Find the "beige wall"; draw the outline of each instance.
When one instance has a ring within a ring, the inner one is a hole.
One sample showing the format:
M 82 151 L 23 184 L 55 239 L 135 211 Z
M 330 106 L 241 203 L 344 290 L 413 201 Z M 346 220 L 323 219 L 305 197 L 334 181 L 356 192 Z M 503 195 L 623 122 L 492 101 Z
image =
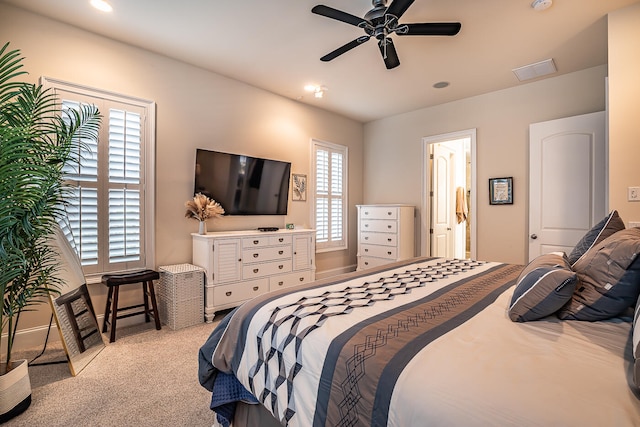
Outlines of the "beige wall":
M 29 80 L 35 83 L 41 75 L 96 88 L 155 101 L 157 106 L 155 239 L 156 266 L 191 262 L 191 233 L 197 231 L 197 222 L 184 218 L 184 204 L 193 194 L 195 148 L 205 148 L 292 161 L 292 172 L 310 174 L 311 138 L 349 146 L 349 160 L 350 242 L 356 242 L 355 204 L 362 202 L 362 161 L 363 127 L 361 123 L 288 99 L 208 71 L 77 29 L 4 4 L 0 3 L 0 41 L 22 51 Z M 209 230 L 251 228 L 267 225 L 283 226 L 290 222 L 303 226 L 310 226 L 310 202 L 290 202 L 288 217 L 263 217 L 223 218 L 209 224 Z M 356 244 L 351 244 L 349 250 L 317 255 L 317 272 L 336 271 L 355 264 Z M 46 316 L 23 316 L 20 323 L 24 329 L 48 324 L 49 311 L 45 306 Z M 102 313 L 105 295 L 102 285 L 91 285 L 90 289 L 98 313 Z M 132 292 L 127 292 L 124 303 L 132 299 Z
M 408 203 L 420 208 L 422 204 L 422 137 L 477 128 L 477 259 L 526 264 L 527 254 L 528 202 L 528 126 L 532 123 L 598 111 L 605 110 L 605 65 L 578 72 L 545 79 L 507 89 L 378 120 L 365 124 L 364 191 L 364 203 Z M 514 205 L 490 206 L 488 198 L 488 178 L 507 176 L 514 177 Z M 418 238 L 425 235 L 423 230 L 418 230 Z
M 627 197 L 627 187 L 640 187 L 640 52 L 640 3 L 609 14 L 608 20 L 609 42 L 609 97 L 609 205 L 617 209 L 628 227 L 628 221 L 640 222 L 640 202 L 628 202 Z

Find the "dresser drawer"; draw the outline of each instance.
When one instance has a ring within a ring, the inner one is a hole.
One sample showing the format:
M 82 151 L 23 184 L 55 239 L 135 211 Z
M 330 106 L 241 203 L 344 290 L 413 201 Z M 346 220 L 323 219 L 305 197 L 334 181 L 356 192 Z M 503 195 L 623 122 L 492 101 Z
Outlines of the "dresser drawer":
M 213 289 L 213 298 L 215 306 L 221 306 L 227 304 L 232 304 L 247 300 L 267 292 L 268 290 L 268 279 L 265 279 L 242 282 L 227 285 L 215 286 Z
M 374 207 L 365 207 L 361 208 L 361 218 L 366 219 L 368 218 L 373 219 L 398 219 L 398 212 L 397 208 L 393 207 L 388 207 L 376 206 Z
M 364 256 L 358 257 L 357 268 L 358 270 L 370 268 L 387 264 L 393 261 L 387 259 Z
M 311 280 L 311 271 L 306 271 L 302 272 L 297 272 L 280 276 L 269 277 L 269 290 L 272 291 L 277 289 L 281 289 L 287 287 L 299 285 L 305 283 L 309 283 Z
M 365 244 L 360 245 L 360 255 L 364 256 L 368 256 L 389 259 L 394 261 L 397 257 L 397 250 L 395 247 L 381 246 Z
M 243 265 L 243 279 L 249 279 L 263 277 L 278 274 L 291 272 L 292 268 L 291 260 L 283 260 L 281 261 L 275 261 L 256 264 Z
M 242 245 L 243 249 L 269 246 L 270 244 L 269 236 L 256 236 L 254 237 L 242 238 Z
M 397 242 L 398 242 L 396 234 L 388 233 L 365 232 L 361 232 L 360 239 L 361 242 L 367 244 L 381 245 L 390 246 L 397 246 Z
M 290 245 L 292 242 L 292 237 L 289 233 L 289 235 L 278 235 L 270 236 L 269 239 L 269 244 L 272 245 Z
M 292 254 L 292 246 L 282 246 L 280 247 L 252 248 L 243 250 L 243 263 L 246 264 L 250 263 L 286 259 L 291 258 Z
M 383 232 L 396 233 L 398 229 L 397 220 L 378 220 L 362 219 L 361 222 L 361 231 Z

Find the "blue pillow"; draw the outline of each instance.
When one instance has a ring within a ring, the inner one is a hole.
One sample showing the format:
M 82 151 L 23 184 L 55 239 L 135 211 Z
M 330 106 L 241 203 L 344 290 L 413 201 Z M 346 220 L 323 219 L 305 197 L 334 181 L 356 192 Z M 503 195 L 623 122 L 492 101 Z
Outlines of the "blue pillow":
M 536 320 L 553 314 L 570 301 L 577 283 L 577 275 L 572 271 L 565 254 L 555 252 L 542 255 L 533 260 L 521 273 L 516 283 L 516 287 L 508 311 L 510 319 L 515 322 L 522 322 Z

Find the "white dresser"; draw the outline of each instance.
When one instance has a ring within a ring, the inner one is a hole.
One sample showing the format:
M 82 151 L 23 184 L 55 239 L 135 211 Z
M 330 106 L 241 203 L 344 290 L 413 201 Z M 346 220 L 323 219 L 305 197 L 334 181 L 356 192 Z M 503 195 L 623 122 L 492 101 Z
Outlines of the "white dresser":
M 357 269 L 360 270 L 377 266 L 404 259 L 415 257 L 414 230 L 414 206 L 394 204 L 385 204 L 383 205 L 358 205 L 358 238 Z
M 315 230 L 280 230 L 273 232 L 247 231 L 213 232 L 203 235 L 192 233 L 192 242 L 193 248 L 192 263 L 204 269 L 206 273 L 205 296 L 205 318 L 207 322 L 211 321 L 217 311 L 237 306 L 249 299 L 272 290 L 308 282 L 315 280 Z

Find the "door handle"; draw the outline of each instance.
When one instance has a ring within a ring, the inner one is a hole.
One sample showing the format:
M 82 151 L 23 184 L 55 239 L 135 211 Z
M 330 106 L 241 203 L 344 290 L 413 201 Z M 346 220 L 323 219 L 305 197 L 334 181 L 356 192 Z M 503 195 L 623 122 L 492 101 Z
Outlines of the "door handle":
M 532 237 L 530 238 L 534 240 L 537 239 L 538 236 L 535 234 L 533 234 L 529 237 Z

